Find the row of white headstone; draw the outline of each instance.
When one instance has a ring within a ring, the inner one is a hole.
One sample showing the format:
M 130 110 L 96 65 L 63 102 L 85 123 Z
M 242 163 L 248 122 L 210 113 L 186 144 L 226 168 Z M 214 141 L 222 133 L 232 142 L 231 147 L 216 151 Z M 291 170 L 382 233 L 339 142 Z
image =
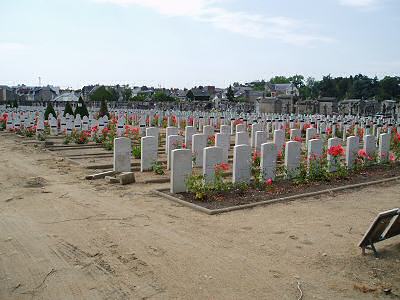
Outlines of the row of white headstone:
M 188 149 L 177 149 L 171 151 L 171 193 L 180 193 L 188 191 L 186 184 L 188 177 L 192 175 L 192 152 Z M 252 153 L 252 149 L 250 145 L 243 144 L 234 146 L 233 156 L 232 177 L 232 183 L 248 183 L 251 181 Z M 260 169 L 264 180 L 275 180 L 276 176 L 276 169 L 278 153 L 278 146 L 275 142 L 261 143 L 260 152 Z M 202 165 L 204 179 L 206 183 L 214 182 L 215 176 L 215 167 L 223 162 L 223 148 L 216 146 L 211 147 L 205 147 L 202 154 L 203 158 Z M 378 159 L 380 163 L 388 161 L 390 148 L 390 133 L 384 133 L 379 135 L 379 149 L 376 148 L 376 144 L 375 137 L 371 135 L 364 136 L 363 148 L 367 155 L 373 157 L 378 149 Z M 285 150 L 284 165 L 289 179 L 298 176 L 299 169 L 301 161 L 301 143 L 296 141 L 288 141 L 285 145 Z M 354 165 L 355 160 L 360 147 L 359 138 L 355 136 L 351 136 L 347 138 L 347 144 L 345 154 L 345 164 L 350 170 Z M 316 161 L 315 158 L 321 158 L 323 154 L 323 141 L 320 139 L 311 139 L 308 141 L 307 162 L 308 166 Z M 338 161 L 332 156 L 327 153 L 328 168 L 330 172 L 335 172 L 338 167 Z M 338 138 L 330 138 L 328 141 L 328 148 L 339 145 L 343 142 Z

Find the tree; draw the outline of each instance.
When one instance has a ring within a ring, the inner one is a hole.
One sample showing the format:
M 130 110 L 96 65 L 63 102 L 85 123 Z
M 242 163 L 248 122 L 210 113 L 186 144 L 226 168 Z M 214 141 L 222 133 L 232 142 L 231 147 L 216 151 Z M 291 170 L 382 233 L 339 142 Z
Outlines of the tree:
M 90 100 L 93 101 L 103 101 L 101 100 L 111 101 L 112 96 L 110 92 L 103 86 L 99 86 L 90 96 Z
M 254 90 L 257 91 L 265 91 L 265 87 L 266 83 L 265 80 L 260 80 L 262 81 L 254 82 L 252 83 L 253 87 Z
M 226 95 L 228 100 L 232 102 L 233 101 L 235 100 L 234 96 L 234 92 L 231 85 L 228 88 L 227 93 Z
M 72 107 L 69 102 L 67 102 L 64 109 L 64 115 L 63 113 L 64 118 L 67 114 L 71 115 L 75 115 L 74 114 Z
M 195 97 L 192 91 L 190 90 L 189 90 L 186 95 L 186 98 L 190 101 L 194 101 L 195 99 Z
M 161 92 L 156 92 L 153 96 L 153 100 L 156 102 L 171 102 L 177 100 L 174 97 L 170 96 L 165 93 L 160 91 Z
M 289 78 L 288 78 L 284 76 L 276 76 L 272 78 L 271 78 L 269 82 L 272 84 L 281 84 L 290 83 L 290 82 Z
M 333 80 L 332 79 L 331 75 L 326 75 L 328 76 L 323 76 L 323 78 L 321 82 L 319 82 L 319 86 L 320 96 L 323 97 L 336 97 L 337 95 L 336 90 L 336 86 Z
M 300 90 L 303 86 L 304 88 L 304 77 L 303 75 L 299 75 L 297 74 L 291 77 L 289 77 L 289 80 L 296 88 Z
M 109 118 L 109 114 L 107 104 L 105 100 L 103 100 L 105 99 L 101 100 L 101 104 L 99 112 L 99 117 L 103 117 L 107 115 Z
M 120 97 L 118 90 L 115 88 L 111 88 L 110 91 L 110 101 L 118 101 L 119 99 L 119 95 Z
M 378 93 L 378 97 L 380 100 L 391 99 L 399 99 L 400 97 L 400 77 L 394 77 L 386 76 L 379 82 Z
M 128 86 L 126 86 L 123 91 L 122 96 L 124 102 L 130 101 L 132 97 L 132 89 Z
M 87 109 L 86 105 L 81 96 L 80 96 L 78 101 L 77 106 L 74 113 L 75 118 L 78 113 L 81 117 L 85 116 L 89 117 L 89 113 Z
M 48 102 L 44 115 L 45 120 L 48 120 L 49 118 L 49 114 L 52 114 L 54 118 L 55 116 L 56 118 L 56 114 L 54 109 L 51 103 L 52 102 Z

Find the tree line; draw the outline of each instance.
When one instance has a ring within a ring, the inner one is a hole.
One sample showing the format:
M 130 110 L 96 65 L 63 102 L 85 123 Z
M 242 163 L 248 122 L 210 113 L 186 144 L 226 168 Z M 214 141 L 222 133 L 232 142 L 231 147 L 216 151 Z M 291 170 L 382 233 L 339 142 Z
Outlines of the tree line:
M 334 97 L 340 100 L 347 99 L 372 99 L 374 98 L 381 101 L 384 100 L 400 100 L 400 76 L 387 76 L 379 80 L 377 77 L 371 78 L 365 75 L 359 74 L 358 75 L 346 77 L 332 77 L 331 75 L 323 76 L 322 80 L 317 80 L 311 77 L 306 78 L 302 75 L 295 75 L 290 77 L 280 76 L 273 77 L 269 82 L 272 84 L 287 83 L 292 83 L 299 89 L 300 97 L 304 99 L 315 99 L 321 97 Z

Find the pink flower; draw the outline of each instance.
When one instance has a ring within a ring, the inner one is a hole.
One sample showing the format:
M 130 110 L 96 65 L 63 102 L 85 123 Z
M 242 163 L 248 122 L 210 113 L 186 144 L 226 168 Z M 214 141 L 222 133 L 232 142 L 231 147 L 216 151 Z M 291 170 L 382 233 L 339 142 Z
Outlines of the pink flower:
M 391 162 L 395 162 L 396 158 L 394 154 L 392 153 L 390 153 L 389 158 L 389 159 Z
M 271 179 L 267 179 L 265 182 L 265 184 L 269 186 L 273 184 L 273 180 L 270 178 Z

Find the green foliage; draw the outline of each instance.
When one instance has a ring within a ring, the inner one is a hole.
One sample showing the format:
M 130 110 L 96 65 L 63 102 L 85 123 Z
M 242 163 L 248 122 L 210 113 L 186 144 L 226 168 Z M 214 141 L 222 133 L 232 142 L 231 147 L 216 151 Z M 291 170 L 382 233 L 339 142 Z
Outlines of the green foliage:
M 129 86 L 125 86 L 123 91 L 122 94 L 123 101 L 125 101 L 126 102 L 131 100 L 132 98 L 132 90 Z
M 234 95 L 234 93 L 231 85 L 230 85 L 227 91 L 227 98 L 229 101 L 233 101 L 235 100 Z
M 160 162 L 154 162 L 152 166 L 152 171 L 157 175 L 164 175 L 165 173 L 163 166 Z
M 46 108 L 44 116 L 45 120 L 49 120 L 48 119 L 50 113 L 54 116 L 52 117 L 56 117 L 56 114 L 54 109 L 51 103 L 52 102 L 49 102 Z
M 136 159 L 140 159 L 141 157 L 141 147 L 139 146 L 134 146 L 132 152 L 133 157 Z
M 78 113 L 81 117 L 87 116 L 88 117 L 89 117 L 89 113 L 85 103 L 84 102 L 81 96 L 80 96 L 78 101 L 77 106 L 74 113 L 75 118 Z
M 174 97 L 170 96 L 163 92 L 156 92 L 153 96 L 153 100 L 156 102 L 172 102 L 177 100 Z
M 103 117 L 107 115 L 108 117 L 110 116 L 108 110 L 107 104 L 105 100 L 103 100 L 105 99 L 101 100 L 101 104 L 99 112 L 99 117 Z
M 400 99 L 400 77 L 398 76 L 393 77 L 387 76 L 379 81 L 377 77 L 371 78 L 365 75 L 359 74 L 358 75 L 346 77 L 332 77 L 331 75 L 323 76 L 322 80 L 316 81 L 314 78 L 310 77 L 305 80 L 303 75 L 296 75 L 289 77 L 281 76 L 277 76 L 270 79 L 270 83 L 274 84 L 285 83 L 293 83 L 299 90 L 301 97 L 305 99 L 316 99 L 319 97 L 335 97 L 340 100 L 345 99 L 370 99 L 375 97 L 379 100 L 392 99 Z
M 68 114 L 72 116 L 73 114 L 74 116 L 74 114 L 71 104 L 68 102 L 67 102 L 64 109 L 64 113 L 63 115 L 64 117 Z
M 189 90 L 186 95 L 186 98 L 190 101 L 194 101 L 195 97 L 192 91 L 190 90 Z
M 99 86 L 90 96 L 90 100 L 93 101 L 104 101 L 102 100 L 108 101 L 112 101 L 112 96 L 111 92 L 107 90 L 105 86 Z
M 262 81 L 254 82 L 252 83 L 253 87 L 254 90 L 257 91 L 265 91 L 265 88 L 266 84 L 265 80 L 260 80 Z
M 272 78 L 271 78 L 269 82 L 272 84 L 283 84 L 290 83 L 290 79 L 284 76 L 276 76 Z

